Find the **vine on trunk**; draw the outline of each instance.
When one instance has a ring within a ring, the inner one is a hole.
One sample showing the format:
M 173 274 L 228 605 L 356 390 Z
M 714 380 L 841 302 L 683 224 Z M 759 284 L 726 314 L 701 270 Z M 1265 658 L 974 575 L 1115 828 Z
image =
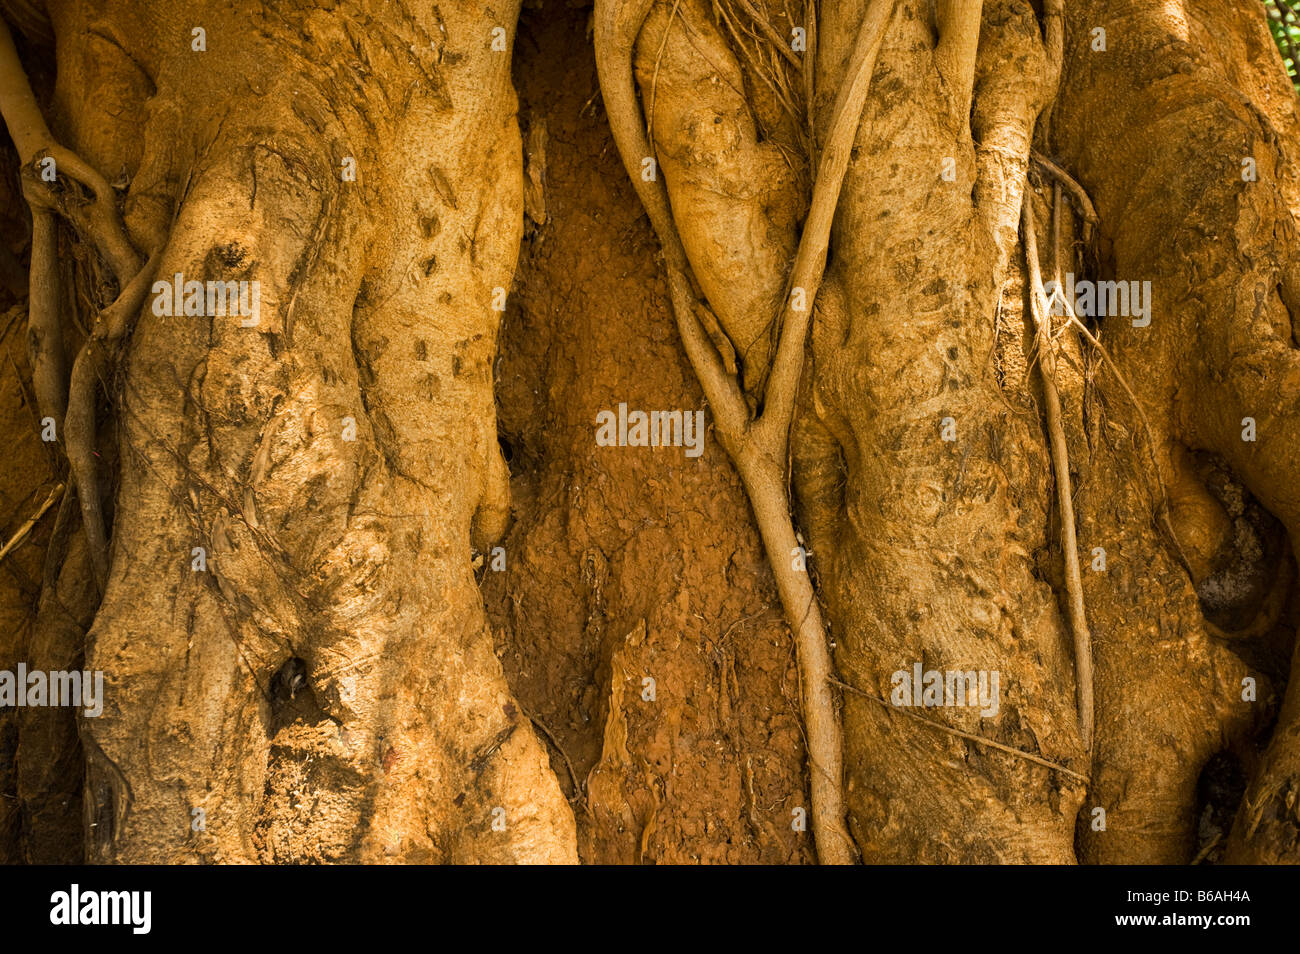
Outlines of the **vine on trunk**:
M 55 142 L 41 114 L 6 24 L 0 19 L 0 110 L 22 162 L 24 192 L 34 221 L 30 275 L 29 338 L 37 343 L 31 359 L 41 417 L 52 419 L 62 437 L 80 507 L 95 580 L 102 596 L 107 581 L 108 547 L 95 449 L 95 385 L 109 376 L 113 349 L 122 339 L 130 321 L 142 306 L 151 283 L 152 263 L 145 263 L 128 238 L 116 205 L 114 192 L 103 176 L 75 154 Z M 68 375 L 62 345 L 58 307 L 60 296 L 56 265 L 57 250 L 54 217 L 59 214 L 96 248 L 115 275 L 119 292 L 117 299 L 99 313 Z

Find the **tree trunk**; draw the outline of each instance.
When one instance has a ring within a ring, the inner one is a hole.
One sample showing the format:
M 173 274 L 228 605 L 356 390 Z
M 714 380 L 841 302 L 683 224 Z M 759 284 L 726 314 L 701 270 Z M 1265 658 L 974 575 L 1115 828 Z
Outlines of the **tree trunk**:
M 103 672 L 103 714 L 53 707 L 0 708 L 0 857 L 9 862 L 238 862 L 1180 863 L 1300 861 L 1300 657 L 1295 649 L 1298 431 L 1297 100 L 1257 1 L 841 0 L 818 5 L 757 0 L 539 0 L 487 8 L 458 4 L 0 0 L 17 48 L 0 67 L 5 126 L 0 234 L 0 428 L 12 450 L 1 481 L 0 670 Z M 601 421 L 621 410 L 705 416 L 701 445 L 602 440 Z M 212 307 L 209 282 L 248 282 L 258 304 L 240 313 Z M 1111 282 L 1124 288 L 1101 312 L 1064 292 Z

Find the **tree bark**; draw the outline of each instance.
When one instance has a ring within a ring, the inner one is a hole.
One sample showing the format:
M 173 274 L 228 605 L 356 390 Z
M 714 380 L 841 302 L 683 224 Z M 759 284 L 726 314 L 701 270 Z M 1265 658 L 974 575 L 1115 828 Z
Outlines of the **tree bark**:
M 0 498 L 0 668 L 103 671 L 103 715 L 50 708 L 0 709 L 0 859 L 39 862 L 711 862 L 1159 863 L 1300 861 L 1300 656 L 1295 652 L 1300 278 L 1294 264 L 1300 181 L 1297 99 L 1257 1 L 832 0 L 813 6 L 750 0 L 613 0 L 583 7 L 455 4 L 2 0 L 16 50 L 0 47 L 0 92 L 12 143 L 0 143 L 0 431 L 13 447 Z M 600 446 L 594 421 L 617 406 L 708 413 L 703 448 Z M 257 283 L 256 316 L 160 307 L 175 281 Z M 994 705 L 966 698 L 899 700 L 916 669 L 997 677 Z M 1035 288 L 1133 282 L 1130 313 L 1062 313 Z

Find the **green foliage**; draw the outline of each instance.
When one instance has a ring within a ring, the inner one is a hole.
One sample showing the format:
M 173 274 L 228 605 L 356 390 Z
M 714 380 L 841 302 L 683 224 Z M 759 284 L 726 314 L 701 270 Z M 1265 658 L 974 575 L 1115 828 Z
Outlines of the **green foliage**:
M 1269 25 L 1293 83 L 1300 93 L 1300 3 L 1295 0 L 1264 0 Z

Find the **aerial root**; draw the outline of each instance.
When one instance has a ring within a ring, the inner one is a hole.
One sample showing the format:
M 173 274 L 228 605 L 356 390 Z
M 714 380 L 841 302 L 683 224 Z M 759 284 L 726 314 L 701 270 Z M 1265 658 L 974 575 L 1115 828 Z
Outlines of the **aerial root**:
M 68 372 L 60 322 L 56 221 L 53 213 L 46 209 L 32 208 L 33 226 L 28 294 L 28 332 L 29 354 L 33 369 L 33 383 L 38 411 L 42 418 L 51 418 L 56 424 L 56 433 L 61 433 L 67 398 Z
M 893 0 L 873 0 L 866 11 L 842 86 L 837 92 L 830 127 L 818 163 L 812 198 L 787 285 L 777 345 L 760 417 L 752 414 L 732 365 L 715 345 L 697 313 L 698 296 L 663 182 L 646 183 L 639 174 L 641 159 L 652 152 L 632 81 L 631 53 L 650 5 L 644 0 L 597 0 L 595 37 L 598 68 L 614 138 L 664 250 L 674 316 L 689 360 L 712 408 L 719 440 L 735 465 L 752 506 L 789 626 L 794 633 L 802 687 L 802 712 L 808 744 L 813 830 L 819 861 L 824 864 L 852 864 L 857 852 L 845 825 L 842 724 L 832 687 L 835 683 L 824 623 L 810 578 L 792 568 L 790 554 L 797 545 L 786 481 L 790 430 L 816 293 L 825 270 L 830 230 L 880 45 L 894 6 Z M 793 288 L 802 288 L 802 309 L 795 310 Z
M 123 290 L 118 299 L 102 312 L 73 365 L 65 427 L 66 452 L 76 485 L 94 573 L 101 595 L 106 584 L 108 543 L 104 522 L 95 451 L 95 406 L 96 384 L 108 378 L 112 366 L 113 348 L 124 334 L 131 317 L 138 313 L 150 288 L 153 269 L 151 260 Z
M 1061 520 L 1068 616 L 1074 648 L 1078 723 L 1085 751 L 1091 763 L 1094 728 L 1093 658 L 1084 602 L 1069 463 L 1069 456 L 1056 377 L 1056 345 L 1050 325 L 1050 309 L 1042 282 L 1032 204 L 1032 190 L 1026 189 L 1022 209 L 1023 242 L 1030 284 L 1031 310 L 1036 330 L 1036 346 L 1043 391 L 1047 426 Z
M 1083 218 L 1089 228 L 1096 226 L 1099 221 L 1095 208 L 1085 189 L 1063 169 L 1051 160 L 1035 150 L 1031 150 L 1031 159 L 1068 191 L 1078 207 Z
M 95 456 L 95 382 L 109 378 L 112 345 L 121 339 L 131 319 L 143 305 L 152 272 L 130 242 L 117 208 L 115 192 L 101 174 L 80 157 L 54 142 L 20 62 L 8 26 L 0 18 L 0 111 L 23 164 L 23 191 L 33 218 L 28 326 L 34 382 L 40 414 L 53 419 L 63 439 L 79 503 L 96 583 L 102 595 L 107 579 L 107 542 Z M 119 291 L 118 299 L 102 311 L 68 374 L 62 340 L 55 213 L 67 220 L 85 240 L 94 246 L 114 274 Z M 43 175 L 53 160 L 53 181 Z
M 1074 312 L 1073 303 L 1058 292 L 1056 300 L 1063 305 L 1067 321 L 1055 335 L 1059 336 L 1072 329 L 1082 336 L 1100 355 L 1105 366 L 1111 371 L 1140 420 L 1145 434 L 1147 448 L 1159 497 L 1157 508 L 1161 525 L 1167 534 L 1174 553 L 1189 575 L 1193 573 L 1191 564 L 1180 542 L 1170 516 L 1169 495 L 1161 473 L 1155 434 L 1145 410 L 1125 376 L 1102 343 Z M 1059 290 L 1061 250 L 1060 226 L 1062 219 L 1061 188 L 1070 192 L 1083 211 L 1086 222 L 1097 223 L 1096 215 L 1086 191 L 1067 173 L 1036 153 L 1034 158 L 1048 170 L 1056 181 L 1053 194 L 1053 245 L 1054 267 Z
M 1054 333 L 1049 322 L 1052 309 L 1043 285 L 1032 206 L 1033 191 L 1026 188 L 1022 214 L 1022 228 L 1027 269 L 1029 273 L 1031 309 L 1035 325 L 1037 358 L 1042 380 L 1049 439 L 1061 515 L 1068 615 L 1074 643 L 1078 717 L 1081 732 L 1090 763 L 1095 729 L 1094 700 L 1094 667 L 1082 588 L 1068 454 L 1056 381 L 1057 339 L 1068 330 L 1074 330 L 1095 349 L 1114 376 L 1143 425 L 1159 496 L 1158 511 L 1174 552 L 1185 569 L 1192 571 L 1169 515 L 1169 497 L 1161 474 L 1155 435 L 1143 407 L 1127 379 L 1099 339 L 1075 314 L 1072 303 L 1058 293 L 1053 300 L 1064 305 L 1065 325 Z M 1064 170 L 1034 150 L 1032 159 L 1056 181 L 1053 210 L 1055 254 L 1059 270 L 1060 246 L 1059 229 L 1062 188 L 1069 193 L 1080 211 L 1088 229 L 1098 223 L 1096 212 L 1085 190 Z

